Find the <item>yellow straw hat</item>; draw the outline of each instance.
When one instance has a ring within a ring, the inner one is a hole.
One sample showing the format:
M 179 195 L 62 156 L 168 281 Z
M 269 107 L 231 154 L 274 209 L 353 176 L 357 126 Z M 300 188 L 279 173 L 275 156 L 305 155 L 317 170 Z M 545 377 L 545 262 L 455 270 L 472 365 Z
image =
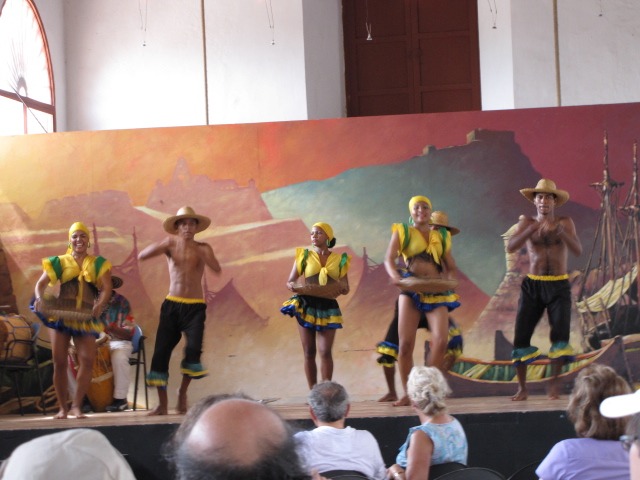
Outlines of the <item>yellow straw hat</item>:
M 569 200 L 569 194 L 567 191 L 556 188 L 556 184 L 552 180 L 546 179 L 540 179 L 535 188 L 525 188 L 520 190 L 521 194 L 531 202 L 533 202 L 534 198 L 537 193 L 550 193 L 556 196 L 556 207 L 561 206 Z
M 441 211 L 433 211 L 429 221 L 429 225 L 440 226 L 446 228 L 450 232 L 452 236 L 461 232 L 458 228 L 449 225 L 448 216 L 445 212 Z
M 184 206 L 178 210 L 177 214 L 164 220 L 163 227 L 166 232 L 172 234 L 177 234 L 178 230 L 176 223 L 180 220 L 189 218 L 190 219 L 194 219 L 198 222 L 195 233 L 203 232 L 210 225 L 211 221 L 208 217 L 196 214 L 192 207 Z

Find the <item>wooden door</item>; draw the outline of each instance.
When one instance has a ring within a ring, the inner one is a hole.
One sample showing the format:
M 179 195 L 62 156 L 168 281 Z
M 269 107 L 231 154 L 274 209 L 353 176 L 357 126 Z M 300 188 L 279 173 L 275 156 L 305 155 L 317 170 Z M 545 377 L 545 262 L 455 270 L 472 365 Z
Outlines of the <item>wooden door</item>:
M 361 116 L 475 110 L 481 109 L 477 13 L 477 0 L 343 0 L 343 14 L 347 103 L 347 116 Z

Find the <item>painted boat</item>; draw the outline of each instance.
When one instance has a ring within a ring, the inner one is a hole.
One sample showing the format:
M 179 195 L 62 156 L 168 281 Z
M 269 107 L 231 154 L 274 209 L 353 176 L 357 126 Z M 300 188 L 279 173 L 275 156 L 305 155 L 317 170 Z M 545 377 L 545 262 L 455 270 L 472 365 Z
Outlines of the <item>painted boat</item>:
M 508 360 L 481 360 L 470 358 L 460 357 L 447 373 L 447 379 L 453 392 L 452 397 L 512 396 L 517 390 L 517 383 L 515 366 Z M 574 361 L 564 365 L 558 379 L 558 392 L 562 394 L 571 392 L 575 378 L 581 370 L 591 363 L 602 363 L 610 366 L 623 376 L 628 376 L 628 368 L 625 356 L 625 343 L 623 337 L 616 337 L 603 345 L 600 349 L 577 355 Z M 545 394 L 552 379 L 551 370 L 551 363 L 549 359 L 540 359 L 529 364 L 527 371 L 527 389 L 530 394 Z

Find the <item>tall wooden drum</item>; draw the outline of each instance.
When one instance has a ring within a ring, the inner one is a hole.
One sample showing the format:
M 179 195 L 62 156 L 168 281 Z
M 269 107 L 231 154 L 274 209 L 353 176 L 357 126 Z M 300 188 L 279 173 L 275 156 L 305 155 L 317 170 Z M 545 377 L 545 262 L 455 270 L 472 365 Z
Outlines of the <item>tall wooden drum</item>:
M 5 362 L 14 362 L 18 363 L 28 360 L 31 354 L 31 347 L 30 342 L 34 333 L 30 323 L 24 317 L 14 314 L 5 315 L 1 313 L 0 318 L 0 361 Z

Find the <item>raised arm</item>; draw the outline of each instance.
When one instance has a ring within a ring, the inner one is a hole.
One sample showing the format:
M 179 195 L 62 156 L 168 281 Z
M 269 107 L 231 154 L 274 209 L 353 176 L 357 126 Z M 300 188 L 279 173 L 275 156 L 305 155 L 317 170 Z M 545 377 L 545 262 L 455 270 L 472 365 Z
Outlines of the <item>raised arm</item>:
M 509 239 L 507 243 L 507 253 L 513 253 L 520 249 L 537 229 L 540 224 L 536 221 L 523 215 L 521 215 L 515 231 Z
M 138 260 L 145 260 L 157 256 L 161 254 L 168 254 L 170 250 L 171 241 L 171 237 L 166 237 L 164 240 L 150 244 L 138 253 Z
M 563 240 L 567 247 L 574 255 L 579 256 L 582 254 L 582 246 L 576 231 L 574 221 L 569 217 L 562 217 L 560 220 L 556 231 L 559 237 Z

